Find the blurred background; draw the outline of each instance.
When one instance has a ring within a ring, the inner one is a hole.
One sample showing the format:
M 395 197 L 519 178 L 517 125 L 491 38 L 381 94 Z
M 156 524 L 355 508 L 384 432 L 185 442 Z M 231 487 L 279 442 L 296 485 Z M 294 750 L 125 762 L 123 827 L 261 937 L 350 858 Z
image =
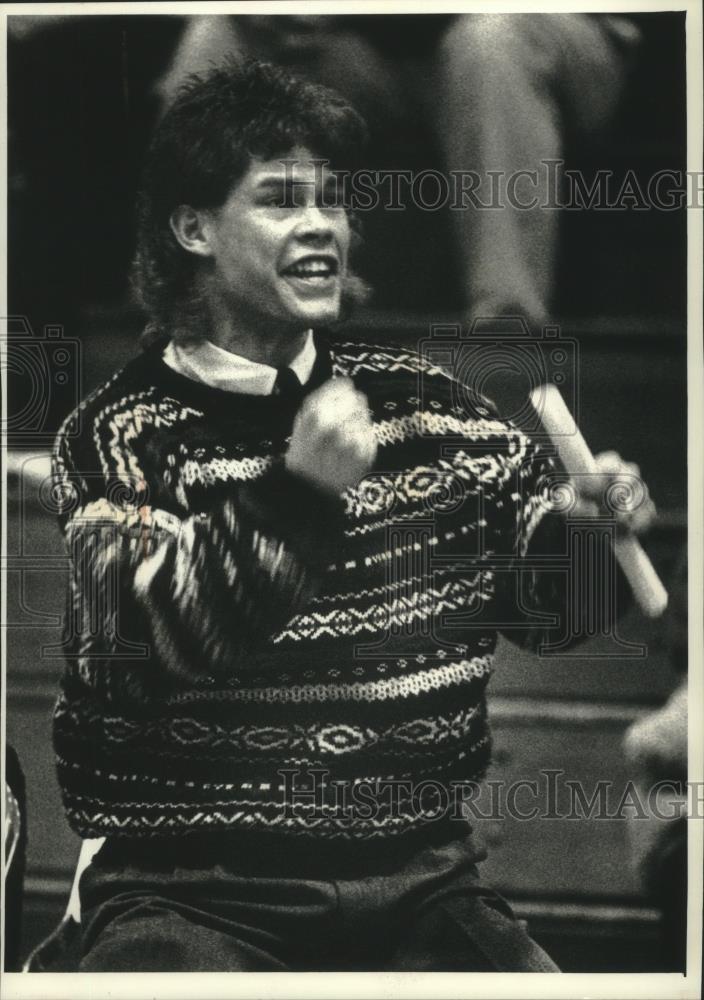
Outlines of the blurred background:
M 348 336 L 420 344 L 433 323 L 469 323 L 477 317 L 521 317 L 538 343 L 545 325 L 558 325 L 575 358 L 566 387 L 593 451 L 612 448 L 639 464 L 661 514 L 646 547 L 673 595 L 666 622 L 648 622 L 632 609 L 613 636 L 595 637 L 574 657 L 537 661 L 502 646 L 489 702 L 497 746 L 491 778 L 532 780 L 542 769 L 559 768 L 590 791 L 597 781 L 675 781 L 685 781 L 686 704 L 675 696 L 686 675 L 686 201 L 669 209 L 652 204 L 652 177 L 671 171 L 660 192 L 682 186 L 686 163 L 685 14 L 669 12 L 631 15 L 217 16 L 8 16 L 9 227 L 8 392 L 8 594 L 7 735 L 18 756 L 15 798 L 22 806 L 23 832 L 16 864 L 25 865 L 21 904 L 8 913 L 8 962 L 19 963 L 62 918 L 79 846 L 64 820 L 54 774 L 49 720 L 62 666 L 60 641 L 65 558 L 51 511 L 48 453 L 53 435 L 72 406 L 137 352 L 144 319 L 131 296 L 127 276 L 134 247 L 133 208 L 142 157 L 151 129 L 185 75 L 227 57 L 255 56 L 281 62 L 341 89 L 369 119 L 369 169 L 528 172 L 557 159 L 591 186 L 600 171 L 610 172 L 611 209 L 452 212 L 415 206 L 362 213 L 366 247 L 360 270 L 375 290 L 369 304 L 347 324 Z M 582 819 L 545 822 L 489 821 L 481 824 L 491 852 L 483 874 L 508 896 L 535 936 L 567 971 L 658 971 L 682 968 L 686 874 L 683 825 L 673 822 Z M 509 360 L 483 386 L 510 415 L 525 386 Z

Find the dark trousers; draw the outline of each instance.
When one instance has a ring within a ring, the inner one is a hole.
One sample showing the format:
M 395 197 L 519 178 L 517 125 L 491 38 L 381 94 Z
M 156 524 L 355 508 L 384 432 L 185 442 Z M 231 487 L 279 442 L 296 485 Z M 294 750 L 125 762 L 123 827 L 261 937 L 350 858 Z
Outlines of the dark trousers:
M 469 837 L 390 856 L 365 874 L 360 865 L 347 865 L 342 877 L 320 877 L 321 859 L 309 848 L 316 870 L 281 852 L 266 857 L 234 856 L 208 863 L 199 850 L 172 855 L 152 849 L 141 852 L 106 844 L 81 879 L 83 971 L 560 971 L 548 956 L 528 935 L 505 900 L 480 882 L 475 862 L 477 853 Z

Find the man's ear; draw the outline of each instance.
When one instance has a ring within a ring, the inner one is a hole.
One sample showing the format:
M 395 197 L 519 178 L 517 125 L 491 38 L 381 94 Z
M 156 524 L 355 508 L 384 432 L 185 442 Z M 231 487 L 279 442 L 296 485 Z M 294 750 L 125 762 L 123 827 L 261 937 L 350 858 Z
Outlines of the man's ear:
M 185 250 L 203 257 L 208 257 L 212 255 L 212 249 L 210 245 L 208 228 L 205 224 L 205 213 L 197 210 L 188 205 L 179 205 L 171 214 L 169 221 L 173 233 L 177 241 Z

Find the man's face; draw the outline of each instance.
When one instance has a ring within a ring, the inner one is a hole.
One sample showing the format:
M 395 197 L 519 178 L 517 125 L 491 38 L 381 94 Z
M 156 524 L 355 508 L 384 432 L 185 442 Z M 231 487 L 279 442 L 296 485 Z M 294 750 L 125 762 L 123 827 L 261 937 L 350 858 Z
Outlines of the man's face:
M 325 207 L 334 203 L 335 177 L 308 150 L 297 147 L 284 157 L 266 161 L 254 160 L 248 171 L 233 189 L 223 206 L 209 213 L 207 225 L 210 253 L 214 266 L 215 289 L 238 320 L 300 329 L 336 320 L 339 315 L 343 280 L 347 267 L 350 238 L 349 222 L 344 207 Z

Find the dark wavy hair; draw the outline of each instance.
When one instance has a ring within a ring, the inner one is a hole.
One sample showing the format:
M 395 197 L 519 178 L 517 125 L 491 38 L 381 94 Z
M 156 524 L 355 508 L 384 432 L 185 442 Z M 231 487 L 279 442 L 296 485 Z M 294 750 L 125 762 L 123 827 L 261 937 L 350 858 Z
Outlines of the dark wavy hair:
M 255 157 L 270 159 L 288 154 L 294 146 L 304 146 L 339 170 L 353 170 L 368 137 L 365 121 L 338 93 L 269 63 L 231 60 L 202 75 L 189 76 L 157 126 L 147 153 L 137 203 L 137 245 L 132 271 L 132 287 L 151 321 L 145 332 L 146 341 L 163 331 L 181 339 L 194 335 L 202 309 L 194 279 L 197 259 L 178 244 L 169 224 L 170 214 L 180 203 L 199 209 L 215 209 L 222 205 Z M 363 298 L 366 290 L 362 282 L 351 274 L 346 293 L 347 303 Z M 358 221 L 352 218 L 353 246 L 360 243 Z

